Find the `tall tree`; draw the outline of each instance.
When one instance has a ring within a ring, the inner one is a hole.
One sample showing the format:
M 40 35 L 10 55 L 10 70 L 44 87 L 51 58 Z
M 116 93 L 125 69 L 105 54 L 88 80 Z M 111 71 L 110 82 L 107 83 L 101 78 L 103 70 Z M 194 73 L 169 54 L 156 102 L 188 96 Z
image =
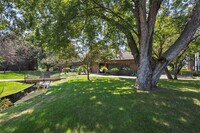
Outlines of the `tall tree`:
M 0 37 L 0 54 L 3 60 L 1 64 L 1 66 L 5 72 L 8 66 L 13 66 L 17 67 L 19 71 L 20 71 L 23 66 L 26 65 L 27 65 L 28 62 L 33 61 L 34 61 L 35 57 L 34 59 L 35 53 L 35 49 L 28 44 L 22 37 L 20 37 L 14 33 L 12 31 L 10 34 L 4 35 Z
M 189 0 L 185 1 L 177 0 L 168 1 L 160 0 L 123 0 L 119 1 L 109 0 L 104 1 L 100 0 L 72 0 L 74 1 L 67 0 L 45 1 L 24 1 L 16 2 L 16 6 L 19 7 L 19 10 L 23 10 L 24 17 L 30 24 L 30 26 L 43 28 L 44 35 L 50 36 L 48 39 L 49 44 L 58 44 L 64 41 L 66 42 L 79 36 L 86 30 L 82 29 L 91 29 L 94 25 L 98 27 L 99 30 L 92 30 L 97 31 L 103 36 L 108 31 L 112 31 L 109 33 L 115 35 L 117 33 L 126 38 L 125 42 L 127 43 L 135 59 L 135 63 L 138 65 L 137 78 L 137 88 L 143 90 L 157 89 L 157 83 L 162 72 L 173 59 L 183 50 L 184 50 L 192 39 L 200 24 L 200 0 Z M 180 34 L 175 41 L 158 59 L 154 59 L 152 55 L 154 31 L 155 31 L 155 25 L 156 19 L 160 12 L 164 12 L 165 11 L 168 16 L 180 15 L 182 13 L 188 14 L 187 20 Z M 89 19 L 94 21 L 90 26 L 85 26 Z M 33 20 L 38 20 L 42 25 L 35 24 Z M 90 32 L 95 34 L 97 32 Z

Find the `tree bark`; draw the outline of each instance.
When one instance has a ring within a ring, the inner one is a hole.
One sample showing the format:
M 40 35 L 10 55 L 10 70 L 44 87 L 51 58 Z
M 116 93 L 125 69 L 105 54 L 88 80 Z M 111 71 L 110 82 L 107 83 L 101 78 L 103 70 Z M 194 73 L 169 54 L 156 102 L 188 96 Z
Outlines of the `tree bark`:
M 192 17 L 191 18 L 186 25 L 184 29 L 179 37 L 176 41 L 158 60 L 156 67 L 153 72 L 153 75 L 152 80 L 157 83 L 157 82 L 160 78 L 162 72 L 167 66 L 182 50 L 187 47 L 193 38 L 194 35 L 198 28 L 199 28 L 200 24 L 200 2 L 197 2 L 197 4 L 193 11 Z
M 147 19 L 146 12 L 146 1 L 144 0 L 139 0 L 141 1 L 136 1 L 138 5 L 138 9 L 137 9 L 139 17 L 138 20 L 140 22 L 139 27 L 140 31 L 139 42 L 139 66 L 137 76 L 137 85 L 138 89 L 143 90 L 153 90 L 157 88 L 156 84 L 158 83 L 152 78 L 155 64 L 154 60 L 152 58 L 152 53 L 153 35 L 156 18 L 157 12 L 158 14 L 158 9 L 159 9 L 162 2 L 162 0 L 151 0 L 150 3 L 150 10 Z
M 169 79 L 173 79 L 173 78 L 167 67 L 166 67 L 165 71 L 168 78 Z
M 178 64 L 179 63 L 175 62 L 174 67 L 174 79 L 177 80 L 178 80 Z
M 87 80 L 90 80 L 90 75 L 89 77 L 90 73 L 89 65 L 86 66 L 87 72 Z

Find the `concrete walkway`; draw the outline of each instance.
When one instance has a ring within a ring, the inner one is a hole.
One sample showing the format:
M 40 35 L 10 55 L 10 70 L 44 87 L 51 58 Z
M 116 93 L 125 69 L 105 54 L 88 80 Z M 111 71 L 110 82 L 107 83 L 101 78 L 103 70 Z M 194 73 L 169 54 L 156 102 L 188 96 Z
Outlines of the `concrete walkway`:
M 90 76 L 103 77 L 119 78 L 133 79 L 137 79 L 136 78 L 135 76 L 126 76 L 112 75 L 97 74 L 90 74 Z M 200 77 L 193 78 L 190 76 L 183 76 L 185 77 L 181 76 L 183 77 L 178 77 L 179 80 L 200 80 Z M 162 74 L 164 75 L 161 75 L 161 79 L 168 79 L 166 75 Z

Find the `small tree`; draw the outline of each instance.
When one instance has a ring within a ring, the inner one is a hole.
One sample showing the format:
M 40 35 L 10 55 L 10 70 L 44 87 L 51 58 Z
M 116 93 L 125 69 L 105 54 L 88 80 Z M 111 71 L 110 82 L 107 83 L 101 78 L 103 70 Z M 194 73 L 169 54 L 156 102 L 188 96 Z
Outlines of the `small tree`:
M 90 73 L 90 69 L 92 65 L 97 64 L 108 61 L 109 60 L 113 58 L 115 54 L 113 53 L 116 53 L 114 49 L 112 50 L 109 49 L 109 45 L 107 45 L 105 41 L 96 41 L 90 38 L 91 37 L 87 35 L 86 34 L 84 39 L 85 40 L 81 39 L 82 44 L 88 46 L 86 47 L 84 46 L 78 49 L 80 50 L 79 52 L 83 54 L 80 54 L 81 63 L 83 64 L 84 68 L 86 71 L 87 75 L 87 79 L 90 80 L 90 76 L 89 78 Z

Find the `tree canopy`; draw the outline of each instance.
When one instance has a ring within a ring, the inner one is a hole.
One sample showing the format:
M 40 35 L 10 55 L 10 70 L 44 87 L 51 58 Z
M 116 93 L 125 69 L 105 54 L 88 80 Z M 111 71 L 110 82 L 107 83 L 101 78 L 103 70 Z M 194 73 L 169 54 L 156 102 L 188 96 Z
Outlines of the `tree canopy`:
M 145 90 L 155 89 L 158 81 L 162 72 L 173 59 L 178 56 L 178 54 L 186 48 L 193 39 L 194 36 L 199 29 L 200 21 L 200 0 L 188 0 L 184 1 L 180 0 L 119 0 L 61 0 L 33 0 L 27 1 L 23 0 L 14 2 L 7 0 L 8 3 L 12 3 L 23 17 L 19 18 L 24 24 L 21 29 L 31 30 L 35 31 L 36 37 L 40 42 L 42 44 L 46 44 L 53 48 L 61 48 L 61 46 L 68 46 L 74 41 L 84 35 L 90 40 L 107 40 L 106 44 L 116 47 L 128 46 L 128 47 L 133 55 L 138 68 L 137 75 L 137 85 L 138 89 Z M 155 36 L 157 30 L 156 23 L 159 19 L 163 19 L 167 21 L 168 25 L 164 24 L 161 27 L 164 33 L 171 28 L 175 27 L 172 32 L 178 31 L 178 34 L 174 36 L 174 40 L 167 49 L 160 54 L 159 58 L 154 58 L 153 53 L 155 42 Z M 173 22 L 176 22 L 174 26 Z

